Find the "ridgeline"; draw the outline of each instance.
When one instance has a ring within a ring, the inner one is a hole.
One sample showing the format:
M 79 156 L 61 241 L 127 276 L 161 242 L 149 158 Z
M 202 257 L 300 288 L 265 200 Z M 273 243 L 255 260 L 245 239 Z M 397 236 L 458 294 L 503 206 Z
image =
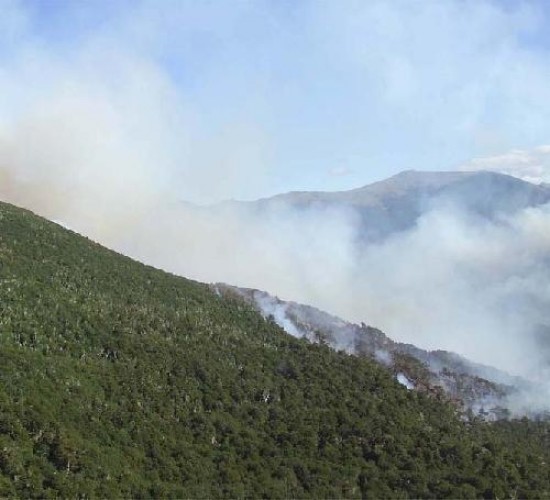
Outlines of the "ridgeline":
M 151 268 L 120 255 L 29 212 L 7 204 L 0 204 L 0 496 L 30 497 L 313 497 L 317 498 L 474 497 L 550 497 L 550 424 L 527 420 L 490 423 L 462 420 L 452 405 L 406 389 L 373 362 L 289 336 L 240 299 L 216 296 L 207 286 Z

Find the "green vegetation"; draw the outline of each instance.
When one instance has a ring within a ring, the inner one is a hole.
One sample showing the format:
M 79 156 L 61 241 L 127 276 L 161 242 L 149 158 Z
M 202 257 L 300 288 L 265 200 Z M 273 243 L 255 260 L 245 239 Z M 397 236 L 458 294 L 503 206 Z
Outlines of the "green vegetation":
M 494 424 L 461 421 L 450 404 L 407 390 L 369 359 L 355 357 L 290 337 L 239 299 L 215 296 L 208 287 L 137 263 L 21 209 L 0 203 L 0 496 L 43 497 L 339 497 L 550 497 L 550 426 L 542 422 L 517 421 Z

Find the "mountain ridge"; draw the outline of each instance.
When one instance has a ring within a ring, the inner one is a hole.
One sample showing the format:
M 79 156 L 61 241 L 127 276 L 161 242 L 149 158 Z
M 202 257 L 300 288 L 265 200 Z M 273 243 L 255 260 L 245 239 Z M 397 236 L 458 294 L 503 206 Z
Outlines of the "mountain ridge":
M 333 192 L 313 191 L 300 191 L 285 193 L 252 201 L 229 201 L 210 206 L 208 210 L 228 210 L 261 218 L 265 217 L 270 221 L 293 212 L 298 214 L 323 210 L 343 211 L 352 218 L 356 227 L 358 243 L 365 244 L 382 241 L 393 234 L 411 229 L 422 215 L 437 209 L 457 210 L 494 221 L 513 214 L 523 209 L 542 205 L 550 202 L 550 186 L 536 185 L 508 175 L 489 171 L 443 171 L 437 172 L 408 170 L 397 174 L 387 179 L 350 190 Z
M 348 198 L 355 199 L 365 195 L 377 197 L 387 194 L 396 193 L 400 194 L 404 191 L 411 189 L 427 188 L 438 189 L 446 187 L 455 183 L 474 178 L 484 178 L 492 180 L 505 180 L 510 183 L 533 186 L 536 192 L 547 193 L 550 187 L 544 184 L 534 184 L 507 174 L 484 170 L 472 171 L 426 171 L 410 169 L 399 172 L 387 178 L 358 187 L 345 190 L 333 191 L 316 191 L 302 190 L 285 192 L 249 201 L 228 200 L 221 203 L 229 203 L 244 204 L 267 203 L 278 201 L 289 200 L 298 202 L 313 201 L 318 197 L 335 202 L 344 200 Z M 372 203 L 370 199 L 365 203 Z

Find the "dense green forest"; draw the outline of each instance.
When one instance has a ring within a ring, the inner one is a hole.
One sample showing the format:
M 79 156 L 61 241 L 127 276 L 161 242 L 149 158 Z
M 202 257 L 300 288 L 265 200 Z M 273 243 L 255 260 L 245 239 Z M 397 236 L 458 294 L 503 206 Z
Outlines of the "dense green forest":
M 550 498 L 550 424 L 527 420 L 492 423 L 464 420 L 450 404 L 405 389 L 374 362 L 290 337 L 239 299 L 217 296 L 207 286 L 142 265 L 19 208 L 0 203 L 0 496 L 30 497 L 298 497 L 354 497 L 391 498 L 422 497 Z

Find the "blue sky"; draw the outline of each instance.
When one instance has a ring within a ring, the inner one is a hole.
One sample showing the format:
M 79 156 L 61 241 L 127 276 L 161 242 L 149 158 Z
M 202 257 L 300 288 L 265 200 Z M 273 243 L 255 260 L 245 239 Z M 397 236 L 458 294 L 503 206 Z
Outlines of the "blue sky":
M 145 183 L 164 183 L 184 198 L 207 202 L 227 198 L 254 198 L 290 190 L 331 190 L 353 188 L 407 169 L 441 170 L 455 168 L 477 156 L 501 155 L 516 149 L 530 149 L 549 143 L 550 105 L 550 44 L 547 2 L 465 0 L 305 1 L 267 0 L 243 1 L 122 1 L 0 0 L 0 122 L 6 142 L 14 136 L 13 130 L 35 130 L 36 114 L 42 122 L 65 123 L 64 114 L 79 115 L 86 124 L 66 129 L 63 142 L 84 143 L 92 149 L 105 148 L 100 155 L 109 172 L 120 168 L 120 177 Z M 77 153 L 48 151 L 52 162 L 69 162 L 75 178 L 102 168 L 97 166 L 81 167 Z M 88 145 L 87 138 L 105 131 L 110 141 L 95 137 Z M 36 143 L 52 144 L 51 138 Z

